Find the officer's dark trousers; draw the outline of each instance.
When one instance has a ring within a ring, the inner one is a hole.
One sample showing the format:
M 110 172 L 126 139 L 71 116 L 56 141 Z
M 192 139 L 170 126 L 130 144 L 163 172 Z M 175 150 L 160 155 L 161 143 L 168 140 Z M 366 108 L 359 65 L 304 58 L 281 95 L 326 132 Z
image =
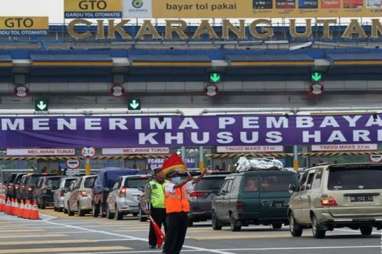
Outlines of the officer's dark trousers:
M 167 226 L 167 230 L 164 248 L 163 249 L 163 253 L 168 254 L 179 254 L 182 248 L 185 238 L 187 230 L 188 222 L 188 217 L 187 213 L 183 212 L 179 213 L 175 213 L 167 214 L 166 221 Z
M 163 208 L 151 208 L 150 211 L 150 213 L 152 217 L 158 226 L 161 227 L 163 223 L 164 227 L 164 228 L 166 232 L 166 210 Z M 155 246 L 157 242 L 156 236 L 153 228 L 151 222 L 150 224 L 149 241 L 149 245 L 151 246 Z

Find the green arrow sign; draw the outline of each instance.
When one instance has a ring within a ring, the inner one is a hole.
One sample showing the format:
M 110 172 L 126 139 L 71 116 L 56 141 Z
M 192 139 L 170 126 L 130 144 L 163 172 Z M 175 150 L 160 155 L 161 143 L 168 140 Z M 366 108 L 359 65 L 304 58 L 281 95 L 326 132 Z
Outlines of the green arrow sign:
M 128 102 L 128 109 L 131 110 L 141 110 L 141 104 L 140 99 L 134 98 L 135 99 L 130 99 Z
M 215 83 L 217 83 L 221 81 L 221 75 L 218 73 L 211 73 L 210 76 L 210 82 Z
M 312 81 L 313 81 L 317 82 L 322 80 L 322 74 L 318 72 L 313 72 L 311 76 Z
M 40 112 L 44 112 L 48 111 L 48 100 L 45 98 L 37 98 L 35 101 L 35 111 Z

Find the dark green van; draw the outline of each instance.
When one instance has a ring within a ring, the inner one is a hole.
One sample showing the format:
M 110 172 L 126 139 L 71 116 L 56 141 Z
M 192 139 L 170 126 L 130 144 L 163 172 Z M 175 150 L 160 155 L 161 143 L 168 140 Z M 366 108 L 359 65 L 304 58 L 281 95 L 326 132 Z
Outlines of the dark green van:
M 289 189 L 289 184 L 297 184 L 297 174 L 293 172 L 285 170 L 271 169 L 273 170 L 251 170 L 232 174 L 226 177 L 223 185 L 218 195 L 213 199 L 212 206 L 212 226 L 214 230 L 219 230 L 226 225 L 230 225 L 232 231 L 240 231 L 242 226 L 247 226 L 251 224 L 258 225 L 272 225 L 274 229 L 280 229 L 283 224 L 288 224 L 287 210 L 290 196 Z

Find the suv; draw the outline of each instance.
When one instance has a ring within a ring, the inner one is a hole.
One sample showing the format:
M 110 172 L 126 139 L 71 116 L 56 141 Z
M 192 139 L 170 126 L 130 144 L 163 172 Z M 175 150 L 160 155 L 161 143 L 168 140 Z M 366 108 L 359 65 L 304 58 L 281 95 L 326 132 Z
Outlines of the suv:
M 57 211 L 62 211 L 64 208 L 64 199 L 65 191 L 68 190 L 72 182 L 76 181 L 78 179 L 75 177 L 63 177 L 65 178 L 61 178 L 60 185 L 58 189 L 54 191 L 53 200 L 54 198 L 54 210 Z
M 46 209 L 46 206 L 53 205 L 54 202 L 53 197 L 54 191 L 58 189 L 60 184 L 61 176 L 44 176 L 40 177 L 35 189 L 34 190 L 34 195 L 35 199 L 37 202 L 37 206 L 42 209 Z
M 296 237 L 301 236 L 305 227 L 312 227 L 313 236 L 316 238 L 321 238 L 325 237 L 326 231 L 341 227 L 348 227 L 352 229 L 359 229 L 363 235 L 367 236 L 372 234 L 373 227 L 380 229 L 382 228 L 382 182 L 377 179 L 382 179 L 382 165 L 374 164 L 335 164 L 315 167 L 307 170 L 301 178 L 299 186 L 291 186 L 290 190 L 294 192 L 290 200 L 288 213 L 290 224 L 290 230 L 292 235 Z
M 114 185 L 112 190 L 109 195 L 107 201 L 107 216 L 110 220 L 114 217 L 117 220 L 123 219 L 123 215 L 131 213 L 133 216 L 137 216 L 139 212 L 139 206 L 140 198 L 143 194 L 144 188 L 149 177 L 148 175 L 135 175 L 133 176 L 125 176 L 121 177 Z
M 44 174 L 38 173 L 31 173 L 24 176 L 23 176 L 21 181 L 22 187 L 20 190 L 20 198 L 24 200 L 32 200 L 34 197 L 34 190 L 38 182 L 40 177 L 45 176 L 53 176 L 53 174 L 49 174 L 45 173 Z
M 76 181 L 72 186 L 67 202 L 67 212 L 69 216 L 73 216 L 74 212 L 78 212 L 78 216 L 83 216 L 92 210 L 92 197 L 93 195 L 92 190 L 96 181 L 97 176 L 93 175 L 86 175 L 88 176 L 83 176 Z
M 266 170 L 258 170 L 252 169 L 249 171 L 234 173 L 226 177 L 225 181 L 218 195 L 213 199 L 212 206 L 212 228 L 219 231 L 223 225 L 230 225 L 232 231 L 240 231 L 242 226 L 246 226 L 250 224 L 261 225 L 272 225 L 274 229 L 280 229 L 283 223 L 288 225 L 288 219 L 287 215 L 288 203 L 290 196 L 288 189 L 289 185 L 297 183 L 297 174 L 290 171 L 270 169 Z
M 98 172 L 96 181 L 93 189 L 93 193 L 92 208 L 93 212 L 92 213 L 94 217 L 98 217 L 99 214 L 104 217 L 107 211 L 107 198 L 115 183 L 121 176 L 130 175 L 136 175 L 138 172 L 138 170 L 132 169 L 110 168 L 104 168 Z
M 189 223 L 189 227 L 194 223 L 192 222 L 205 221 L 211 219 L 211 212 L 212 200 L 220 190 L 224 182 L 224 180 L 227 174 L 220 173 L 218 174 L 208 175 L 201 178 L 198 182 L 194 184 L 194 191 L 190 193 L 190 202 Z
M 13 194 L 14 182 L 17 176 L 17 173 L 14 173 L 10 174 L 8 178 L 5 182 L 6 194 L 7 199 L 10 198 L 14 198 Z
M 21 173 L 15 173 L 17 174 L 12 174 L 11 179 L 11 180 L 8 184 L 8 195 L 9 197 L 18 199 L 19 202 L 20 200 L 18 194 L 20 190 L 20 184 L 22 177 L 25 174 Z

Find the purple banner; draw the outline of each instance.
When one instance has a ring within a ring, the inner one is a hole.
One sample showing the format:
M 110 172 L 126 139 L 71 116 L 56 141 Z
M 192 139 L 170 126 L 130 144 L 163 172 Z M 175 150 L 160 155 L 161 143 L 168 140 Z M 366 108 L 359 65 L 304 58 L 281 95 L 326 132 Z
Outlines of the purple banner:
M 300 115 L 295 116 L 275 115 L 264 115 L 198 116 L 193 117 L 171 116 L 162 117 L 154 116 L 98 117 L 4 117 L 0 118 L 1 129 L 0 148 L 79 148 L 87 146 L 112 148 L 117 147 L 155 147 L 206 146 L 264 145 L 327 144 L 349 144 L 382 143 L 382 121 L 380 115 L 364 114 L 365 115 L 317 116 Z

